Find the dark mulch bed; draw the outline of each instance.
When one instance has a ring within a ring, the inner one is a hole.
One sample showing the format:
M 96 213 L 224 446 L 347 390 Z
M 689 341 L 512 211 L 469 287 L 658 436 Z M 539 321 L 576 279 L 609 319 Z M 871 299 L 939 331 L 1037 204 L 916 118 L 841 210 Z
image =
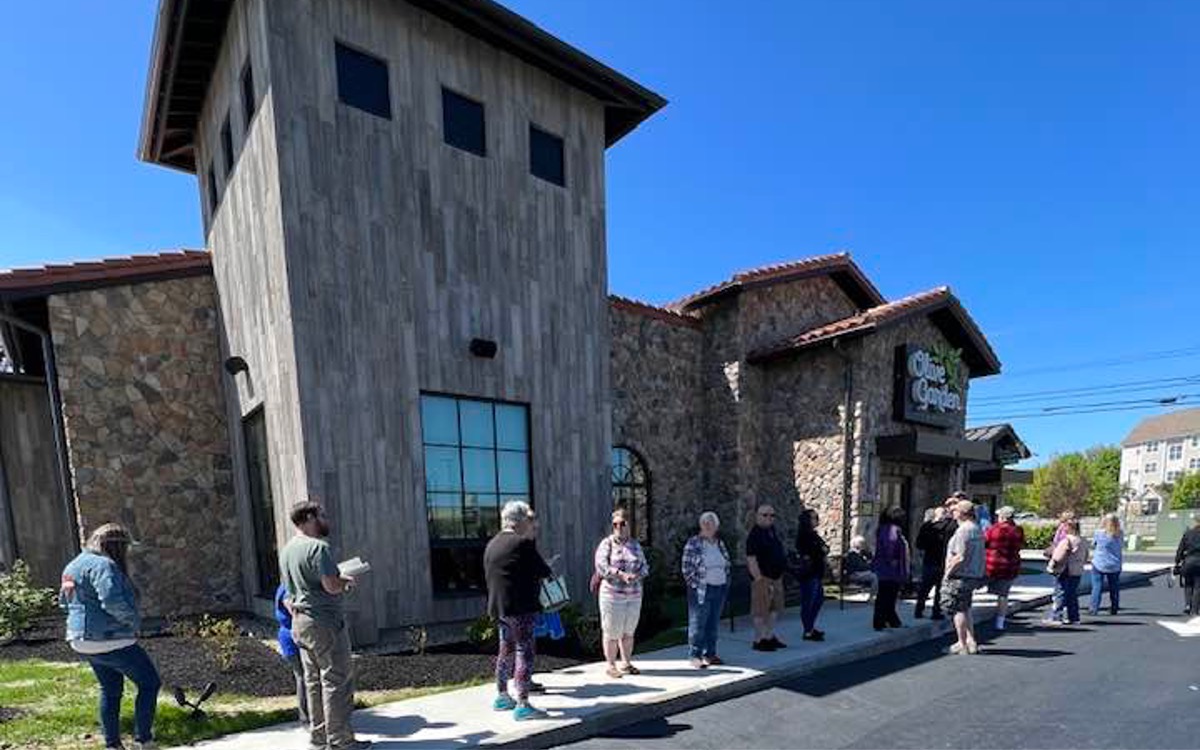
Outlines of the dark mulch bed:
M 158 665 L 164 685 L 185 687 L 189 692 L 201 690 L 210 680 L 216 682 L 220 692 L 259 696 L 284 696 L 294 693 L 294 679 L 290 668 L 273 649 L 252 637 L 240 637 L 233 666 L 223 673 L 205 642 L 195 636 L 178 635 L 149 638 L 139 641 Z M 425 655 L 410 653 L 388 654 L 364 654 L 355 659 L 358 690 L 389 690 L 443 685 L 490 677 L 494 669 L 494 653 L 464 643 L 430 649 Z M 61 640 L 36 643 L 13 643 L 0 648 L 0 659 L 16 660 L 33 658 L 61 662 L 77 662 L 81 659 Z M 579 664 L 580 659 L 562 653 L 571 650 L 558 643 L 539 643 L 538 671 L 549 671 Z

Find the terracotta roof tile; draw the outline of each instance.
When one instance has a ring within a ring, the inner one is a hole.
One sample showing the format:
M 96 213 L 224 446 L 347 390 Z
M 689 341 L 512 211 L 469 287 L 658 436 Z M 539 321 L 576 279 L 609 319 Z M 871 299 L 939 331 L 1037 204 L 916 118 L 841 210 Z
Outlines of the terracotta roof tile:
M 211 257 L 207 251 L 193 250 L 178 250 L 151 254 L 146 254 L 64 264 L 49 264 L 41 267 L 0 270 L 0 297 L 9 299 L 42 295 L 71 290 L 137 282 L 153 279 L 192 275 L 211 272 Z
M 695 328 L 699 328 L 701 324 L 699 319 L 694 315 L 660 307 L 641 301 L 610 293 L 609 300 L 613 308 L 635 313 L 658 319 L 671 324 Z
M 975 349 L 976 363 L 972 370 L 981 374 L 993 374 L 999 371 L 1000 363 L 977 326 L 948 287 L 942 286 L 873 307 L 861 313 L 811 329 L 750 353 L 747 358 L 750 362 L 762 362 L 845 336 L 867 334 L 880 326 L 920 312 L 932 312 L 943 307 L 951 308 L 960 328 Z
M 849 254 L 844 252 L 810 257 L 790 262 L 766 265 L 739 272 L 730 279 L 702 290 L 666 306 L 670 309 L 683 310 L 700 305 L 726 294 L 736 293 L 749 286 L 780 282 L 812 274 L 843 272 L 849 275 L 857 289 L 858 295 L 876 304 L 884 303 L 884 298 L 854 263 Z

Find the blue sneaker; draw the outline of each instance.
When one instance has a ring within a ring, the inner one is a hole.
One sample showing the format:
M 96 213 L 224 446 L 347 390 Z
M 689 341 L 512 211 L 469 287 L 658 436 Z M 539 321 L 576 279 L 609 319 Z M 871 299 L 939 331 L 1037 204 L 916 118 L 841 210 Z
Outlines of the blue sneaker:
M 516 701 L 509 695 L 505 693 L 498 694 L 493 703 L 493 709 L 496 711 L 506 711 L 514 709 L 517 705 Z
M 513 714 L 513 718 L 517 721 L 548 719 L 549 715 L 545 712 L 527 704 L 515 707 Z

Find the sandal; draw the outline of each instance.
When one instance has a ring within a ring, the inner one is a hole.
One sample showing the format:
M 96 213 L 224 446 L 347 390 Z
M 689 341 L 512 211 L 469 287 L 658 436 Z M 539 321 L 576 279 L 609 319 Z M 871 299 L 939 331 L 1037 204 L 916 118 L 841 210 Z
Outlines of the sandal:
M 606 670 L 606 674 L 611 678 L 617 679 L 621 678 L 625 675 L 619 668 L 613 665 Z
M 641 674 L 640 670 L 629 662 L 622 667 L 622 673 L 629 675 L 637 675 Z

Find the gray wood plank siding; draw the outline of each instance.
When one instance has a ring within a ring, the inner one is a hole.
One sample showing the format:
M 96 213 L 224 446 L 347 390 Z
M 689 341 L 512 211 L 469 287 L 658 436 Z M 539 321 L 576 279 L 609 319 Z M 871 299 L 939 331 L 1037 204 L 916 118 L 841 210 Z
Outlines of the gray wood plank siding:
M 245 0 L 236 7 L 203 120 L 200 165 L 213 161 L 227 104 L 235 93 L 248 39 L 263 100 L 209 233 L 231 354 L 245 356 L 256 382 L 252 397 L 238 376 L 241 414 L 265 401 L 281 542 L 285 506 L 310 491 L 323 497 L 333 513 L 338 547 L 371 560 L 374 570 L 349 605 L 358 612 L 356 636 L 370 641 L 375 629 L 475 617 L 483 610 L 480 599 L 437 599 L 431 589 L 419 398 L 423 390 L 530 404 L 533 496 L 542 520 L 542 551 L 563 554 L 576 595 L 583 596 L 590 569 L 589 552 L 608 518 L 609 346 L 604 203 L 604 113 L 600 102 L 402 2 L 310 0 L 283 4 Z M 338 103 L 334 55 L 335 39 L 388 60 L 393 117 L 388 121 Z M 487 158 L 453 148 L 442 141 L 442 85 L 484 103 L 487 123 Z M 565 140 L 566 189 L 529 174 L 528 132 L 531 122 Z M 500 351 L 493 361 L 470 356 L 467 342 L 476 337 L 496 340 Z M 241 132 L 235 103 L 234 142 Z
M 30 565 L 31 575 L 40 586 L 57 586 L 63 565 L 74 555 L 70 523 L 60 498 L 49 397 L 44 383 L 25 382 L 0 376 L 0 477 L 7 485 L 0 490 L 10 505 L 0 510 L 12 520 L 11 538 L 15 548 L 10 552 Z M 0 522 L 7 526 L 10 519 L 5 517 Z
M 403 3 L 375 0 L 348 3 L 317 0 L 271 13 L 281 176 L 309 485 L 327 498 L 335 510 L 344 549 L 370 556 L 377 570 L 356 602 L 367 620 L 389 628 L 417 621 L 471 618 L 481 611 L 479 600 L 434 600 L 430 586 L 419 397 L 423 390 L 530 403 L 534 498 L 543 519 L 543 550 L 565 554 L 569 574 L 581 593 L 588 571 L 587 551 L 607 520 L 608 336 L 604 227 L 603 112 L 599 102 Z M 393 118 L 388 121 L 338 103 L 334 58 L 335 39 L 362 49 L 388 61 Z M 484 159 L 443 143 L 441 89 L 444 85 L 485 104 L 488 155 Z M 530 122 L 565 137 L 567 189 L 529 175 L 528 132 Z M 474 359 L 466 349 L 472 337 L 495 339 L 501 348 L 495 360 Z
M 276 107 L 268 55 L 268 30 L 264 0 L 243 0 L 234 6 L 198 134 L 201 203 L 209 213 L 207 244 L 212 253 L 223 325 L 225 356 L 234 355 L 246 359 L 250 373 L 224 377 L 244 552 L 243 559 L 252 567 L 254 559 L 240 419 L 261 405 L 265 408 L 272 490 L 276 503 L 275 534 L 281 546 L 292 533 L 286 508 L 308 494 L 295 358 L 291 303 L 283 236 L 275 120 Z M 256 112 L 248 121 L 241 101 L 241 74 L 247 59 L 252 62 L 257 101 Z M 235 167 L 226 175 L 220 155 L 220 128 L 229 112 L 235 152 Z M 222 186 L 218 206 L 209 206 L 205 180 L 211 163 Z M 246 573 L 247 590 L 252 592 L 253 569 Z

